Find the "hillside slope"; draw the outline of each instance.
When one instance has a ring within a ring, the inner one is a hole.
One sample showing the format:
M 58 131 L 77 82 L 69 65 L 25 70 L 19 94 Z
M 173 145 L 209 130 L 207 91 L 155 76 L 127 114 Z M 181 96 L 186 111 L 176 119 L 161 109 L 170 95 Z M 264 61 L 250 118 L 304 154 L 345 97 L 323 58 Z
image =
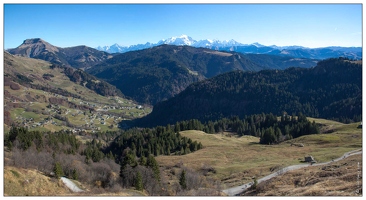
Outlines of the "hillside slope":
M 70 67 L 57 67 L 48 62 L 41 60 L 17 56 L 4 52 L 4 124 L 6 128 L 14 124 L 12 123 L 34 129 L 49 130 L 54 131 L 64 129 L 71 129 L 106 130 L 117 129 L 117 123 L 124 118 L 129 119 L 141 116 L 149 112 L 150 108 L 137 109 L 137 104 L 132 101 L 123 98 L 121 92 L 109 84 L 98 80 L 96 78 Z M 102 117 L 107 114 L 109 118 Z
M 260 145 L 258 137 L 248 136 L 239 137 L 231 132 L 225 132 L 218 134 L 208 134 L 201 131 L 190 130 L 188 131 L 181 131 L 180 134 L 202 143 L 205 148 L 190 154 L 179 156 L 161 156 L 157 157 L 157 161 L 163 166 L 171 167 L 181 163 L 198 171 L 205 172 L 208 177 L 214 177 L 221 180 L 221 189 L 235 187 L 253 181 L 253 176 L 258 179 L 268 175 L 287 166 L 293 165 L 304 164 L 304 156 L 312 155 L 317 162 L 328 162 L 343 155 L 344 153 L 362 148 L 362 129 L 357 128 L 359 123 L 345 124 L 329 120 L 319 119 L 314 118 L 315 123 L 320 124 L 324 129 L 321 134 L 307 135 L 294 139 L 283 142 L 277 145 Z M 297 147 L 291 143 L 300 143 L 304 145 L 303 147 Z M 333 127 L 335 132 L 329 133 L 323 133 Z M 268 189 L 269 191 L 276 192 L 277 190 Z M 279 186 L 275 188 L 284 189 Z M 301 189 L 299 185 L 298 189 Z
M 343 160 L 319 167 L 315 166 L 288 172 L 282 175 L 258 184 L 255 190 L 248 191 L 240 196 L 362 196 L 362 155 L 354 155 Z
M 192 84 L 185 90 L 171 99 L 160 103 L 155 106 L 152 113 L 143 118 L 136 120 L 136 126 L 143 126 L 173 124 L 177 121 L 192 119 L 198 119 L 204 121 L 217 119 L 234 115 L 242 117 L 247 115 L 271 112 L 276 115 L 281 115 L 284 111 L 291 115 L 300 112 L 307 116 L 334 119 L 346 122 L 350 120 L 361 121 L 362 95 L 362 65 L 341 58 L 339 59 L 330 59 L 318 63 L 317 67 L 308 69 L 294 68 L 283 70 L 265 70 L 258 72 L 246 72 L 238 71 L 226 73 L 207 80 Z
M 4 166 L 4 196 L 59 196 L 63 195 L 67 196 L 72 195 L 72 192 L 65 186 L 63 184 L 60 180 L 56 180 L 49 177 L 36 170 L 32 169 L 24 169 L 8 166 Z
M 4 51 L 4 75 L 16 82 L 17 82 L 28 87 L 49 88 L 59 88 L 59 85 L 55 84 L 50 84 L 51 80 L 54 76 L 53 73 L 59 72 L 64 74 L 73 82 L 80 85 L 85 87 L 101 95 L 106 96 L 118 96 L 123 97 L 123 93 L 114 86 L 104 81 L 100 80 L 93 76 L 88 74 L 81 70 L 74 69 L 74 68 L 63 65 L 63 66 L 53 64 L 52 66 L 48 61 L 41 64 L 40 60 L 36 61 L 19 56 L 15 56 L 8 53 Z M 50 68 L 50 73 L 43 73 L 45 66 Z M 39 63 L 40 66 L 33 66 L 29 63 L 35 63 L 33 62 Z

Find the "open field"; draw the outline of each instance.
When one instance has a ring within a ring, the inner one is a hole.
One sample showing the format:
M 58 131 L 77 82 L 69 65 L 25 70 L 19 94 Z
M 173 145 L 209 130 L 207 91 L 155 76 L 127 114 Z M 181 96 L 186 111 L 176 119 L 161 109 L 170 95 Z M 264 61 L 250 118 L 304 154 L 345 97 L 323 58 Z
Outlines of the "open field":
M 311 155 L 319 162 L 327 161 L 341 156 L 346 152 L 362 148 L 362 129 L 356 128 L 360 123 L 344 124 L 328 120 L 310 118 L 309 120 L 324 124 L 329 130 L 330 126 L 334 131 L 333 133 L 303 136 L 277 145 L 263 145 L 259 144 L 259 139 L 252 136 L 246 136 L 240 137 L 232 136 L 228 133 L 220 134 L 209 134 L 199 131 L 183 131 L 181 134 L 202 143 L 205 149 L 183 156 L 160 156 L 156 158 L 161 166 L 173 166 L 178 163 L 182 163 L 186 166 L 199 170 L 205 166 L 212 166 L 217 172 L 209 175 L 221 180 L 223 184 L 223 188 L 227 188 L 251 181 L 253 177 L 259 178 L 286 166 L 302 163 L 305 156 Z M 291 146 L 291 142 L 304 144 L 304 147 Z

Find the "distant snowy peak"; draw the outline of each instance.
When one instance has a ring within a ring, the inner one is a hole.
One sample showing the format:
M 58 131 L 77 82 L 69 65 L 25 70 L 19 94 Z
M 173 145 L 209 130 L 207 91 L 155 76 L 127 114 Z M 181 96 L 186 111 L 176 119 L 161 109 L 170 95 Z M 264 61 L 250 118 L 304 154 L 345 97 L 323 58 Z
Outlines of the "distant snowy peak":
M 260 44 L 258 42 L 251 44 L 257 47 L 266 47 L 264 45 Z
M 182 35 L 178 37 L 173 37 L 163 40 L 162 40 L 157 43 L 158 45 L 162 44 L 179 45 L 186 45 L 196 47 L 222 47 L 233 46 L 237 46 L 244 45 L 232 39 L 230 40 L 224 40 L 222 41 L 214 39 L 213 41 L 213 39 L 195 40 L 188 36 L 183 34 L 184 35 Z
M 102 51 L 111 52 L 115 53 L 113 52 L 120 52 L 123 48 L 127 48 L 122 46 L 121 46 L 116 43 L 110 46 L 102 46 L 104 47 L 99 46 L 95 49 Z
M 178 45 L 187 45 L 191 46 L 198 41 L 194 40 L 190 37 L 186 35 L 182 35 L 178 37 L 172 37 L 164 40 L 160 40 L 157 44 L 159 45 L 163 44 Z
M 195 40 L 191 37 L 184 34 L 183 35 L 160 40 L 156 43 L 151 43 L 147 42 L 146 44 L 140 44 L 128 46 L 121 46 L 117 44 L 116 44 L 109 46 L 102 46 L 104 47 L 99 46 L 95 49 L 102 51 L 105 51 L 109 53 L 122 53 L 130 51 L 145 49 L 164 44 L 182 46 L 182 45 L 186 45 L 196 47 L 201 47 L 215 49 L 226 47 L 241 46 L 245 44 L 243 44 L 238 42 L 232 39 L 233 40 L 224 40 L 222 41 L 214 39 Z
M 306 49 L 305 47 L 297 46 L 275 46 L 277 45 L 266 46 L 256 42 L 251 44 L 243 44 L 232 39 L 230 40 L 225 40 L 221 41 L 216 39 L 211 39 L 195 40 L 191 37 L 184 34 L 180 36 L 176 36 L 161 40 L 156 43 L 152 43 L 148 42 L 145 44 L 139 44 L 128 46 L 122 46 L 117 44 L 117 43 L 110 46 L 105 46 L 103 47 L 99 46 L 95 49 L 102 51 L 110 53 L 121 53 L 149 48 L 156 46 L 165 44 L 181 46 L 186 45 L 194 47 L 200 47 L 218 50 L 223 49 L 229 49 L 232 51 L 237 47 L 241 46 L 242 47 L 251 47 L 255 46 L 257 48 L 266 48 L 266 47 L 279 50 L 289 49 Z

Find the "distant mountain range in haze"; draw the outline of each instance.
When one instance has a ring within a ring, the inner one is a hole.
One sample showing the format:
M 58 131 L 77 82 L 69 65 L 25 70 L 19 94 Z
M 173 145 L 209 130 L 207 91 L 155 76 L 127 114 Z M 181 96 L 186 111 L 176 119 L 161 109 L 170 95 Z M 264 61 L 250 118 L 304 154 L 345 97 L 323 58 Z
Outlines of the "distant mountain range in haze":
M 187 46 L 208 48 L 209 49 L 223 51 L 234 51 L 247 54 L 248 53 L 253 54 L 267 54 L 285 56 L 289 56 L 299 58 L 321 59 L 325 59 L 333 57 L 346 57 L 352 59 L 362 59 L 362 47 L 330 47 L 310 48 L 299 46 L 275 46 L 277 45 L 266 46 L 258 43 L 248 44 L 243 44 L 232 39 L 223 41 L 217 40 L 206 39 L 202 40 L 195 40 L 191 37 L 186 35 L 182 35 L 178 37 L 173 37 L 166 39 L 161 40 L 156 43 L 148 42 L 144 44 L 139 44 L 128 46 L 122 46 L 117 44 L 117 43 L 110 46 L 100 46 L 96 47 L 97 50 L 104 51 L 110 53 L 122 53 L 132 51 L 145 49 L 164 44 L 182 46 L 187 45 Z

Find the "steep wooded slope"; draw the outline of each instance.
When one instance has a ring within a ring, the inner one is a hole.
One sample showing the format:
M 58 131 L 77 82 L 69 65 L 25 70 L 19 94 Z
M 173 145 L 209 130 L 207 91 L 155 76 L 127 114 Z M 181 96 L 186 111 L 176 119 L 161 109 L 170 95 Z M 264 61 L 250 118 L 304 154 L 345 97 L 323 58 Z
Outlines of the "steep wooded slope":
M 251 72 L 235 71 L 220 75 L 191 85 L 185 90 L 173 98 L 158 104 L 154 107 L 153 112 L 144 118 L 137 120 L 137 125 L 141 126 L 161 124 L 173 124 L 177 121 L 192 119 L 198 119 L 204 121 L 217 119 L 234 115 L 242 116 L 259 113 L 271 113 L 281 115 L 284 111 L 289 114 L 301 112 L 306 116 L 319 117 L 338 120 L 346 122 L 351 120 L 360 121 L 362 104 L 362 65 L 356 63 L 342 58 L 337 59 L 330 59 L 319 62 L 316 67 L 307 69 L 301 68 L 291 68 L 284 70 L 265 70 L 257 72 Z

